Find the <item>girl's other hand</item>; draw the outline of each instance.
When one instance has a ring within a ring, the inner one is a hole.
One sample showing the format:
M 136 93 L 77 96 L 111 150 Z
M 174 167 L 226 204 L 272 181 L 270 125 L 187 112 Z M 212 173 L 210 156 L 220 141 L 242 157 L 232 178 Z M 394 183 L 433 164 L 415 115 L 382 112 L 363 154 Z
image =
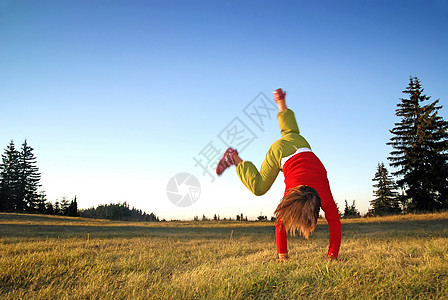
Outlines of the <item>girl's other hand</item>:
M 278 89 L 273 92 L 274 94 L 274 99 L 277 103 L 279 101 L 283 101 L 285 100 L 286 92 L 284 91 L 280 88 Z

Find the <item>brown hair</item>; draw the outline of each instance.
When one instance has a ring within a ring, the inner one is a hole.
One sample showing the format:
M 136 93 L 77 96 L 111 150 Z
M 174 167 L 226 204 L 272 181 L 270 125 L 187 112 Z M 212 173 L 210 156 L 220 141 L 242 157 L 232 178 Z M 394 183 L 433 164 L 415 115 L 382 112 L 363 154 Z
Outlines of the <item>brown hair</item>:
M 289 189 L 281 202 L 277 207 L 274 213 L 277 219 L 277 222 L 281 221 L 281 223 L 290 234 L 295 235 L 296 231 L 299 231 L 304 237 L 308 239 L 310 234 L 314 232 L 319 214 L 321 204 L 321 200 L 316 190 L 310 186 L 299 185 L 299 186 Z

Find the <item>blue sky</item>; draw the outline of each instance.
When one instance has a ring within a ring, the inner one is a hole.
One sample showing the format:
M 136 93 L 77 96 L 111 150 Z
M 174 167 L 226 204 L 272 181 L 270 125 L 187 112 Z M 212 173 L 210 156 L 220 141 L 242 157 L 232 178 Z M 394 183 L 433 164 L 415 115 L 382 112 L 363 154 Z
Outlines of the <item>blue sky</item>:
M 0 147 L 5 148 L 12 138 L 18 147 L 25 139 L 34 148 L 42 178 L 41 183 L 50 201 L 76 195 L 80 208 L 120 201 L 167 219 L 188 219 L 198 215 L 232 217 L 240 213 L 253 217 L 272 214 L 283 193 L 283 177 L 281 173 L 270 191 L 262 197 L 252 196 L 239 181 L 233 168 L 220 177 L 211 179 L 194 161 L 201 158 L 206 148 L 225 151 L 226 145 L 218 136 L 237 118 L 255 137 L 240 154 L 260 167 L 269 145 L 280 137 L 275 115 L 269 115 L 260 129 L 243 111 L 265 96 L 272 98 L 273 89 L 281 87 L 288 91 L 287 104 L 295 111 L 301 131 L 326 166 L 335 200 L 343 210 L 344 200 L 355 201 L 361 212 L 367 211 L 372 196 L 372 180 L 379 162 L 387 163 L 389 131 L 398 120 L 393 113 L 410 76 L 419 76 L 427 94 L 444 105 L 448 98 L 448 5 L 446 1 L 88 1 L 18 1 L 0 0 Z M 194 204 L 186 208 L 177 207 L 169 201 L 166 192 L 168 181 L 178 173 L 191 173 L 201 183 L 201 195 Z M 446 119 L 447 114 L 445 106 L 439 113 Z

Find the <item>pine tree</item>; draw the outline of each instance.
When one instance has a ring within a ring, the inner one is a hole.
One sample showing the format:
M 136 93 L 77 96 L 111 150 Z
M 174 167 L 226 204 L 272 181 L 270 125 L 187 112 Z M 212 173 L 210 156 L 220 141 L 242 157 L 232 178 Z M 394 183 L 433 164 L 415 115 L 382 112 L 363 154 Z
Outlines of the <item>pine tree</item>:
M 356 207 L 355 202 L 355 200 L 353 200 L 353 204 L 351 205 L 352 206 L 348 205 L 348 203 L 346 199 L 345 201 L 344 218 L 357 218 L 361 217 L 360 213 Z
M 46 201 L 45 208 L 45 213 L 48 214 L 52 215 L 55 214 L 54 207 L 52 203 L 48 201 L 47 203 Z
M 47 198 L 46 194 L 44 190 L 42 190 L 38 192 L 38 196 L 36 200 L 36 211 L 40 213 L 46 213 L 46 208 Z
M 13 139 L 6 148 L 4 154 L 2 154 L 2 164 L 0 164 L 0 211 L 5 211 L 10 212 L 19 210 L 23 210 L 24 204 L 19 201 L 19 165 L 20 153 L 16 150 Z
M 30 211 L 34 211 L 38 210 L 39 199 L 38 191 L 40 179 L 40 175 L 38 167 L 36 165 L 36 158 L 33 152 L 34 149 L 28 145 L 27 141 L 26 139 L 22 145 L 20 156 L 20 160 L 19 167 L 20 165 L 19 176 L 19 184 L 20 188 L 19 193 L 19 201 L 26 205 L 26 209 Z
M 374 192 L 375 199 L 370 201 L 372 208 L 373 209 L 368 212 L 374 215 L 379 215 L 396 214 L 401 212 L 399 205 L 395 184 L 387 169 L 382 162 L 378 164 L 376 175 L 372 180 L 377 183 L 373 185 L 376 189 Z
M 405 190 L 404 198 L 410 209 L 421 211 L 430 211 L 439 209 L 448 208 L 448 168 L 447 164 L 448 136 L 448 122 L 438 115 L 438 111 L 443 106 L 437 106 L 439 99 L 429 104 L 422 103 L 431 99 L 423 93 L 423 89 L 417 77 L 411 77 L 409 85 L 402 93 L 409 95 L 409 99 L 401 98 L 401 103 L 397 104 L 396 115 L 402 119 L 390 132 L 394 135 L 388 144 L 394 148 L 389 159 L 392 167 L 399 168 L 393 174 L 399 176 L 398 185 Z
M 57 215 L 62 214 L 60 203 L 58 199 L 57 198 L 55 202 L 52 206 L 53 210 L 53 214 Z
M 340 210 L 338 203 L 336 203 L 337 210 L 340 217 L 344 216 L 343 215 Z
M 77 200 L 76 195 L 72 201 L 71 200 L 69 207 L 68 205 L 67 214 L 69 216 L 75 217 L 78 216 Z
M 63 196 L 61 200 L 59 202 L 60 210 L 60 214 L 64 215 L 68 215 L 69 212 L 70 202 L 66 196 Z

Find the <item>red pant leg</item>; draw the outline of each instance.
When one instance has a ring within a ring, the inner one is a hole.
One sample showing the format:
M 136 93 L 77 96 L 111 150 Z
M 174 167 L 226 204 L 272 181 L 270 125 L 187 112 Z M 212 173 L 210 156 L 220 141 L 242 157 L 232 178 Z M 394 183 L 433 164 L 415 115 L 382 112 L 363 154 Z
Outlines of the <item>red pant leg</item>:
M 280 220 L 276 225 L 276 231 L 275 229 L 276 239 L 277 249 L 277 253 L 288 253 L 287 244 L 287 235 L 284 225 L 283 227 Z

